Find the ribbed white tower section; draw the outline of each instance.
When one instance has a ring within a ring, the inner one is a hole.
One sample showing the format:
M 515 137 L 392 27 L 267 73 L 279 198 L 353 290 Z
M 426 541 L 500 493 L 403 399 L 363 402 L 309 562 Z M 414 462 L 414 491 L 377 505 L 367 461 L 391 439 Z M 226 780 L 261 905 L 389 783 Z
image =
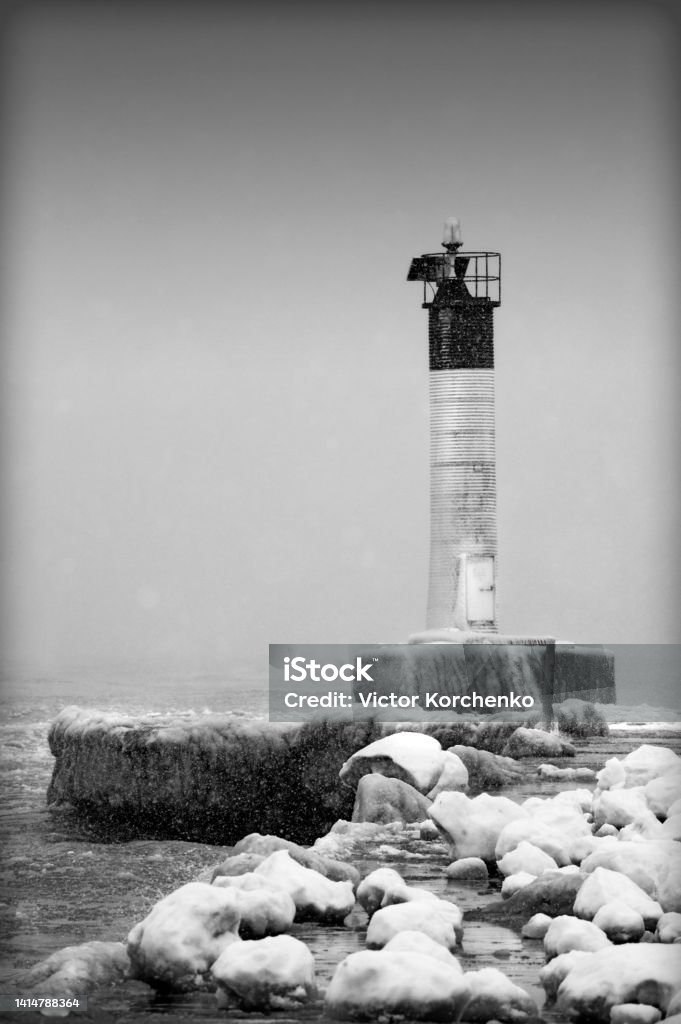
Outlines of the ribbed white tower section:
M 445 223 L 444 253 L 426 254 L 412 261 L 408 279 L 424 281 L 424 305 L 429 315 L 429 345 L 431 512 L 431 536 L 427 628 L 455 627 L 482 632 L 497 632 L 496 596 L 497 562 L 493 311 L 500 303 L 500 258 L 498 253 L 462 253 L 459 223 L 452 217 Z
M 467 610 L 475 611 L 465 576 L 479 576 L 484 566 L 483 559 L 490 558 L 491 580 L 485 584 L 496 588 L 495 572 L 497 549 L 495 446 L 494 369 L 461 369 L 430 371 L 430 434 L 431 516 L 430 565 L 427 617 L 427 629 L 452 626 L 459 613 L 463 613 L 465 627 L 477 620 L 468 618 Z M 490 618 L 477 621 L 477 628 L 488 631 L 496 630 L 496 613 Z

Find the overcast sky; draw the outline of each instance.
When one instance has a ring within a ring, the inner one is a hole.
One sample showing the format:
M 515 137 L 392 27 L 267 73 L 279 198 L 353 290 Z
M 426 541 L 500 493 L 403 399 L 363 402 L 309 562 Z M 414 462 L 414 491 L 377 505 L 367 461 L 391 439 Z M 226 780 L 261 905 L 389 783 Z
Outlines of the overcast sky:
M 679 642 L 679 251 L 678 38 L 664 8 L 646 1 L 589 4 L 391 3 L 25 4 L 5 27 L 4 335 L 4 621 L 10 665 L 51 674 L 86 665 L 207 670 L 263 655 L 267 642 L 398 642 L 424 627 L 429 545 L 427 327 L 419 286 L 405 281 L 411 257 L 439 248 L 442 221 L 452 213 L 462 220 L 465 248 L 502 251 L 503 303 L 495 315 L 500 629 L 585 642 Z

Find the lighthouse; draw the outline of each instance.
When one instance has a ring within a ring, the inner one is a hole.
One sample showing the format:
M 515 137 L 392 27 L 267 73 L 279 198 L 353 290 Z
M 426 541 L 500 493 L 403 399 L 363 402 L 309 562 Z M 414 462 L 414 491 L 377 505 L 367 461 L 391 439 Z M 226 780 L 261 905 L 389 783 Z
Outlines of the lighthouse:
M 463 252 L 459 220 L 450 217 L 445 223 L 442 243 L 444 252 L 424 254 L 412 260 L 407 280 L 423 282 L 423 308 L 428 309 L 430 424 L 430 561 L 427 618 L 427 629 L 450 627 L 477 632 L 497 633 L 497 559 L 493 313 L 501 299 L 500 254 L 495 252 Z

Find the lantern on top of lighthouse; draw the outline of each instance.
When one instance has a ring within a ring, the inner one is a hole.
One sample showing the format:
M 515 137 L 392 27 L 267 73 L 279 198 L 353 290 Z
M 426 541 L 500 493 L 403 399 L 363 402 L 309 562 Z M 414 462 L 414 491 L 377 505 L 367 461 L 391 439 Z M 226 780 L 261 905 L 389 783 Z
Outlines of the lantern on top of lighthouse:
M 427 629 L 452 627 L 479 632 L 497 632 L 497 544 L 496 511 L 493 310 L 500 305 L 500 254 L 495 252 L 462 252 L 461 228 L 457 218 L 449 218 L 444 225 L 442 253 L 425 254 L 412 260 L 407 280 L 423 282 L 423 305 L 429 316 L 431 531 Z

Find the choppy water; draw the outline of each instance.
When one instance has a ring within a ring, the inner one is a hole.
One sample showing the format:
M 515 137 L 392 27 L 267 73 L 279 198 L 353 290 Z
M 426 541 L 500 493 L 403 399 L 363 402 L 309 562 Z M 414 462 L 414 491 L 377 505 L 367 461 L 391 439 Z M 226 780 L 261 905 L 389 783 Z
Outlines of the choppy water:
M 0 992 L 11 994 L 11 978 L 59 948 L 91 940 L 123 940 L 133 923 L 143 918 L 158 899 L 220 862 L 226 848 L 175 841 L 98 842 L 48 811 L 44 799 L 54 762 L 47 744 L 47 731 L 55 715 L 69 703 L 132 714 L 175 713 L 194 715 L 215 711 L 266 717 L 267 709 L 266 679 L 243 671 L 230 678 L 202 677 L 190 680 L 67 681 L 32 680 L 5 684 L 0 697 L 0 780 L 2 785 L 0 887 Z M 395 831 L 381 847 L 359 848 L 353 860 L 363 874 L 384 863 L 396 867 L 409 883 L 421 885 L 456 902 L 465 913 L 498 897 L 500 881 L 492 879 L 489 884 L 448 882 L 443 870 L 449 859 L 444 844 Z M 544 961 L 541 943 L 526 941 L 510 929 L 467 920 L 461 959 L 466 970 L 495 965 L 532 993 L 541 1005 L 544 999 L 536 977 Z M 85 1016 L 148 1023 L 150 1014 L 165 1013 L 177 1024 L 189 1019 L 225 1020 L 211 994 L 158 998 L 143 984 L 129 983 L 98 999 Z M 319 985 L 324 989 L 340 959 L 364 946 L 366 915 L 356 909 L 343 927 L 295 924 L 294 931 L 314 952 Z M 622 755 L 645 741 L 681 747 L 677 735 L 621 735 L 578 743 L 578 756 L 564 763 L 599 768 L 608 757 Z M 504 794 L 518 800 L 534 794 L 550 795 L 570 784 L 542 782 L 531 771 L 524 782 L 504 790 Z M 317 1020 L 322 1012 L 318 1004 L 302 1012 L 298 1019 Z M 557 1018 L 548 1012 L 545 1019 L 556 1022 Z M 274 1014 L 275 1019 L 286 1020 L 286 1014 Z

